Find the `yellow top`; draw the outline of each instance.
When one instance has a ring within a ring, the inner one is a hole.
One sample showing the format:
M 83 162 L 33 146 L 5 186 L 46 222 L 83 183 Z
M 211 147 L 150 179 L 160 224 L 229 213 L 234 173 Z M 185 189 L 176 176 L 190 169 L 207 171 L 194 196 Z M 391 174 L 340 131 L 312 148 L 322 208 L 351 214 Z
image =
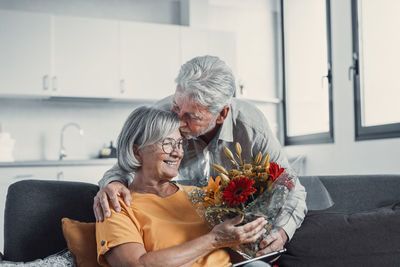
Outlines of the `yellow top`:
M 119 201 L 122 211 L 118 213 L 113 210 L 111 216 L 102 222 L 96 223 L 96 230 L 97 252 L 98 262 L 103 266 L 109 266 L 104 258 L 104 254 L 112 248 L 125 243 L 134 242 L 143 244 L 147 252 L 154 251 L 178 245 L 204 235 L 210 231 L 205 222 L 197 213 L 195 209 L 188 199 L 183 190 L 189 190 L 194 187 L 179 186 L 180 188 L 177 192 L 169 196 L 162 198 L 154 194 L 131 193 L 132 199 L 129 207 L 126 205 L 120 197 Z M 190 266 L 222 266 L 231 266 L 229 254 L 223 249 L 218 249 L 198 260 Z

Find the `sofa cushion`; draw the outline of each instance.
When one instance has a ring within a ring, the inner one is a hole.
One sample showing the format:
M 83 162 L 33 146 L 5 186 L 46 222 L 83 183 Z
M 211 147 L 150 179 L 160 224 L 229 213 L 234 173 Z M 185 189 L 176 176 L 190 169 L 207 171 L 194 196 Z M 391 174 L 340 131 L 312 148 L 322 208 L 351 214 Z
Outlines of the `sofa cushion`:
M 79 267 L 98 267 L 97 258 L 97 254 L 95 230 L 95 223 L 86 223 L 73 220 L 66 218 L 62 218 L 62 227 L 63 233 L 67 243 L 68 248 L 73 255 Z
M 314 211 L 308 213 L 302 225 L 296 232 L 291 241 L 287 246 L 288 252 L 279 259 L 278 265 L 281 267 L 287 266 L 306 267 L 318 267 L 323 266 L 327 267 L 342 266 L 362 267 L 375 266 L 400 266 L 400 205 L 398 203 L 391 206 L 377 209 L 365 212 L 349 213 L 345 213 L 321 211 Z

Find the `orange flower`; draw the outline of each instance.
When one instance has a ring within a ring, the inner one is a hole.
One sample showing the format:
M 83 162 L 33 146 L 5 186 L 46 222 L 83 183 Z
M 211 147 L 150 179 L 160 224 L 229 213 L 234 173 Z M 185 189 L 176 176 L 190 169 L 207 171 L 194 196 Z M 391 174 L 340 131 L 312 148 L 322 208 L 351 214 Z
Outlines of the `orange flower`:
M 205 187 L 201 189 L 206 195 L 203 205 L 204 206 L 206 207 L 221 203 L 220 190 L 220 186 L 221 177 L 217 176 L 214 181 L 212 177 L 210 177 L 208 182 L 208 186 Z

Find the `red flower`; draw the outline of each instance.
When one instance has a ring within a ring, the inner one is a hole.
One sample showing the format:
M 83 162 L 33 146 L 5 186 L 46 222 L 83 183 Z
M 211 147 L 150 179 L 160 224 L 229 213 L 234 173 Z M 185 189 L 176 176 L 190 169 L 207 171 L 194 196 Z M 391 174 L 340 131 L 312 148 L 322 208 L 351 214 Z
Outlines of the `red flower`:
M 247 200 L 249 195 L 253 194 L 257 190 L 251 186 L 256 182 L 252 179 L 248 179 L 248 177 L 242 177 L 233 179 L 223 192 L 223 200 L 227 202 L 228 205 L 232 207 L 239 204 L 240 203 L 245 203 Z
M 285 169 L 280 167 L 277 163 L 273 162 L 270 163 L 269 171 L 269 175 L 272 180 L 273 181 L 274 181 L 282 174 Z

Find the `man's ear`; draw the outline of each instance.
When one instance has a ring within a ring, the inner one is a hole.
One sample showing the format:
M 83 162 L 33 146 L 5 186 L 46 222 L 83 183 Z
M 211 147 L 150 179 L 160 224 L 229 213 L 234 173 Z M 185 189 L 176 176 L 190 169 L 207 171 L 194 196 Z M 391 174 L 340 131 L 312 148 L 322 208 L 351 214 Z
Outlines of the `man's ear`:
M 216 122 L 218 124 L 222 124 L 228 115 L 230 107 L 229 106 L 225 106 L 220 112 L 218 115 Z
M 142 160 L 141 156 L 139 152 L 139 147 L 135 144 L 133 144 L 132 148 L 134 156 L 140 164 L 141 162 L 142 164 Z

